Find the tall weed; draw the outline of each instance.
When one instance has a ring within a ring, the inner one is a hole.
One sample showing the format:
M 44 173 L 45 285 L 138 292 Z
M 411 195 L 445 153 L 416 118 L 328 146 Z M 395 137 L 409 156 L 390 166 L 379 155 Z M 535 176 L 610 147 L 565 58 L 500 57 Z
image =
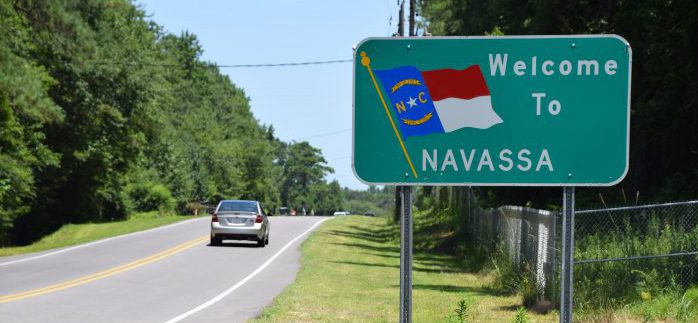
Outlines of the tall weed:
M 512 322 L 515 323 L 528 323 L 530 322 L 530 318 L 529 318 L 525 307 L 519 307 L 516 312 L 515 316 Z
M 457 305 L 457 307 L 454 311 L 454 315 L 449 317 L 449 322 L 456 323 L 465 323 L 469 321 L 468 319 L 470 311 L 472 307 L 472 300 L 466 297 L 461 300 Z
M 518 265 L 512 262 L 504 253 L 500 252 L 494 257 L 491 260 L 495 277 L 494 287 L 509 293 L 514 293 L 522 296 L 522 304 L 527 307 L 533 307 L 539 302 L 543 300 L 544 292 L 536 280 L 533 272 L 528 264 Z

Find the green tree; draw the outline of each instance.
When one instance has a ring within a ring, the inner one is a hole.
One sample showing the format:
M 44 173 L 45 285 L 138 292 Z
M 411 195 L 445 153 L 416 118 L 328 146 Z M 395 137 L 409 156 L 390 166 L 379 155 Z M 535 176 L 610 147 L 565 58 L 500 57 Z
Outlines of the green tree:
M 319 215 L 323 214 L 326 215 L 331 214 L 336 211 L 345 210 L 345 203 L 342 190 L 337 180 L 335 180 L 329 183 L 320 183 L 312 185 L 310 191 L 311 201 L 309 205 L 309 208 Z
M 148 59 L 149 55 L 142 55 L 153 35 L 141 12 L 127 2 L 71 1 L 45 2 L 28 1 L 2 2 L 3 10 L 11 16 L 6 20 L 14 24 L 15 35 L 27 46 L 3 45 L 3 52 L 30 62 L 18 65 L 45 71 L 45 76 L 35 74 L 32 82 L 36 85 L 27 89 L 42 102 L 49 102 L 55 112 L 45 114 L 41 119 L 52 120 L 51 114 L 64 116 L 62 122 L 48 122 L 36 128 L 36 136 L 53 154 L 56 167 L 38 167 L 31 169 L 37 185 L 32 194 L 42 198 L 26 205 L 31 211 L 31 223 L 42 222 L 38 231 L 34 224 L 31 232 L 22 231 L 23 225 L 30 222 L 25 213 L 15 221 L 15 229 L 24 241 L 31 240 L 67 221 L 82 221 L 124 215 L 120 191 L 123 184 L 122 177 L 144 143 L 140 125 L 148 120 L 143 113 L 149 100 L 144 89 L 148 88 L 146 75 L 134 67 L 122 62 L 138 63 Z M 2 75 L 16 75 L 14 70 Z M 45 84 L 42 88 L 36 87 L 37 82 Z M 40 107 L 46 107 L 48 103 L 40 103 Z
M 316 185 L 325 183 L 324 178 L 326 174 L 333 172 L 333 169 L 326 165 L 326 161 L 322 155 L 320 149 L 314 147 L 304 141 L 299 143 L 291 143 L 287 149 L 287 154 L 284 165 L 283 180 L 281 191 L 281 199 L 285 205 L 295 208 L 310 207 L 310 203 L 315 200 L 311 191 L 311 188 Z
M 42 169 L 56 167 L 60 156 L 47 146 L 44 129 L 48 125 L 62 122 L 64 116 L 61 110 L 50 98 L 47 90 L 55 82 L 46 71 L 26 57 L 31 48 L 31 31 L 25 20 L 9 2 L 4 1 L 0 3 L 0 39 L 0 246 L 10 243 L 10 233 L 17 219 L 30 211 L 29 205 L 36 199 L 37 180 L 36 173 Z

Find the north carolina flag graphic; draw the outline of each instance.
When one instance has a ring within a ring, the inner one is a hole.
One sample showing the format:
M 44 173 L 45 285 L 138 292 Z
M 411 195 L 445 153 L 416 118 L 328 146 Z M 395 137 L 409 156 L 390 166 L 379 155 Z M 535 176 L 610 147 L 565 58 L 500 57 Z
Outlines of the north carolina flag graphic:
M 402 133 L 403 137 L 427 135 L 433 133 L 451 132 L 466 127 L 481 129 L 486 129 L 503 121 L 492 108 L 490 93 L 482 73 L 478 65 L 473 65 L 463 70 L 447 69 L 442 69 L 423 72 L 412 66 L 404 66 L 391 69 L 374 71 L 380 80 L 384 90 L 390 100 Z

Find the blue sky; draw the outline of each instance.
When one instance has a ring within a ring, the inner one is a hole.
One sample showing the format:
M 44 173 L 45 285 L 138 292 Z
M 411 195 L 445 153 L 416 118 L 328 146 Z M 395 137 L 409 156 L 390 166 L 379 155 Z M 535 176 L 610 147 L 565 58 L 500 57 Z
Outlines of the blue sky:
M 178 34 L 186 29 L 197 36 L 204 50 L 202 59 L 222 65 L 297 62 L 353 59 L 352 47 L 366 37 L 391 35 L 396 29 L 398 6 L 396 0 L 310 1 L 208 1 L 136 0 L 154 21 L 170 32 Z M 352 79 L 352 62 L 323 65 L 255 68 L 223 68 L 222 72 L 228 74 L 233 82 L 244 90 L 250 100 L 253 113 L 260 122 L 273 125 L 279 138 L 287 142 L 305 140 L 320 149 L 335 173 L 328 176 L 328 180 L 337 179 L 342 186 L 361 190 L 367 187 L 356 179 L 351 169 Z

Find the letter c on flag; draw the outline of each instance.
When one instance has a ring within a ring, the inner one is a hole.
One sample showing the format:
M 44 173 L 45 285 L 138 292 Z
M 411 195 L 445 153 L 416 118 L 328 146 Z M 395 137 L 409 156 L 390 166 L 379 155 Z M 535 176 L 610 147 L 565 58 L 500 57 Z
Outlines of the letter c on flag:
M 421 103 L 425 103 L 428 101 L 425 99 L 423 99 L 423 94 L 424 96 L 425 92 L 421 92 L 418 94 L 418 98 Z

